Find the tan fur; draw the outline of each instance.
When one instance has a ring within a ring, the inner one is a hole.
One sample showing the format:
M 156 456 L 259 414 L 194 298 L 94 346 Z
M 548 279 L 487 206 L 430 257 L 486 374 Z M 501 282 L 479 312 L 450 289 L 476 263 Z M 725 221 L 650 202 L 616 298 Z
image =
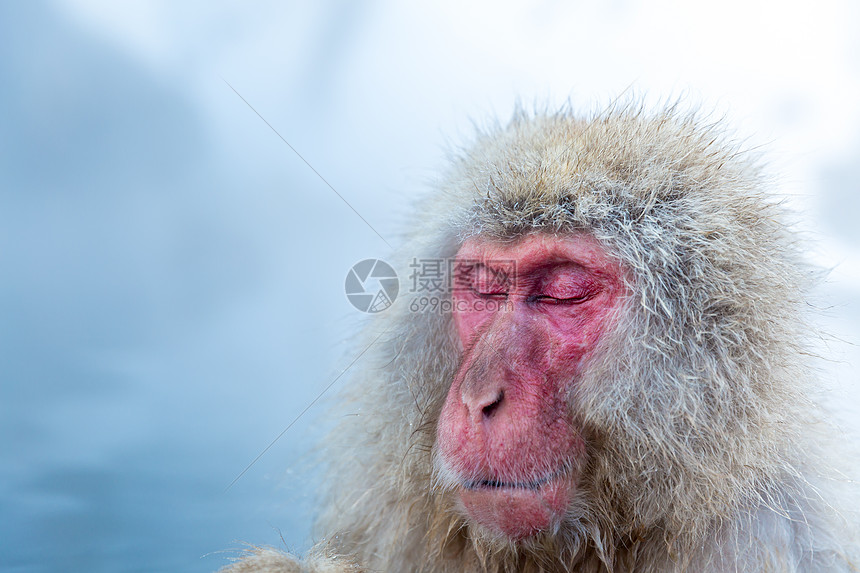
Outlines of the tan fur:
M 615 332 L 605 339 L 570 398 L 573 415 L 587 438 L 588 456 L 567 516 L 559 528 L 517 545 L 479 533 L 456 510 L 455 496 L 433 474 L 435 424 L 459 360 L 448 314 L 410 312 L 410 292 L 368 326 L 359 350 L 381 335 L 356 368 L 343 410 L 349 414 L 333 437 L 328 504 L 318 523 L 318 555 L 347 555 L 370 571 L 548 571 L 746 571 L 855 571 L 858 538 L 840 513 L 854 507 L 833 507 L 825 461 L 816 444 L 821 438 L 809 393 L 814 382 L 803 356 L 808 355 L 804 297 L 810 273 L 802 266 L 782 207 L 764 193 L 764 183 L 753 158 L 740 153 L 716 128 L 670 110 L 652 114 L 624 106 L 580 120 L 568 112 L 516 116 L 508 126 L 486 132 L 459 158 L 438 190 L 422 202 L 402 252 L 402 270 L 412 258 L 451 258 L 465 238 L 481 233 L 504 241 L 529 233 L 589 232 L 630 271 L 628 299 Z M 255 555 L 260 566 L 235 565 L 230 571 L 293 571 Z

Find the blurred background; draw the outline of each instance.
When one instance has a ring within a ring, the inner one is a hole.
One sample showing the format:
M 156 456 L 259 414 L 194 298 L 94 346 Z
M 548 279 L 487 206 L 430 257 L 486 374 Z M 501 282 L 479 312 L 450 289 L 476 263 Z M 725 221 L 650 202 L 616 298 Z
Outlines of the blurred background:
M 459 3 L 212 1 L 0 0 L 0 570 L 18 572 L 215 571 L 246 541 L 302 552 L 312 543 L 310 525 L 318 475 L 314 442 L 328 422 L 321 402 L 296 419 L 353 359 L 348 343 L 363 318 L 344 297 L 344 277 L 355 261 L 385 256 L 406 224 L 414 196 L 431 188 L 445 165 L 446 148 L 469 141 L 473 123 L 510 116 L 516 101 L 595 111 L 623 93 L 642 95 L 653 104 L 677 98 L 726 118 L 749 149 L 762 146 L 778 185 L 796 214 L 811 261 L 830 271 L 812 302 L 820 311 L 827 361 L 821 367 L 847 441 L 859 427 L 860 297 L 860 5 L 852 0 L 687 2 L 616 0 L 605 2 Z M 368 226 L 249 108 L 249 104 L 374 227 Z

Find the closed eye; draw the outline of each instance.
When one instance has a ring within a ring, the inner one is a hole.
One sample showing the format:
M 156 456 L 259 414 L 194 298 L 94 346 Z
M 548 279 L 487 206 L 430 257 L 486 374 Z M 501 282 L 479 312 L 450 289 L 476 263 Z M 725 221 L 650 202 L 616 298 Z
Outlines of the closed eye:
M 483 298 L 495 298 L 493 299 L 502 298 L 507 298 L 508 293 L 503 291 L 495 292 L 497 291 L 482 292 L 474 288 L 470 289 L 474 295 Z
M 535 295 L 528 298 L 529 302 L 536 302 L 544 304 L 559 305 L 571 305 L 584 302 L 590 298 L 589 293 L 584 295 L 575 297 L 561 298 L 553 297 L 545 295 Z

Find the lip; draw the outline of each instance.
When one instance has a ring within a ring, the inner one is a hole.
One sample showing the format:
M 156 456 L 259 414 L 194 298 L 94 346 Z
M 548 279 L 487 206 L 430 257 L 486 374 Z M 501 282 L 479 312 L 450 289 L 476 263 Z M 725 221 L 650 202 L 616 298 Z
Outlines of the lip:
M 483 490 L 506 489 L 519 489 L 535 491 L 539 490 L 542 486 L 564 475 L 566 470 L 560 470 L 556 472 L 535 480 L 526 482 L 514 481 L 509 482 L 493 479 L 475 480 L 467 482 L 463 485 L 464 489 L 475 491 Z
M 516 541 L 525 539 L 541 532 L 551 530 L 561 521 L 568 506 L 571 492 L 575 487 L 566 469 L 528 481 L 491 479 L 478 479 L 462 484 L 459 496 L 463 508 L 473 521 L 494 533 Z

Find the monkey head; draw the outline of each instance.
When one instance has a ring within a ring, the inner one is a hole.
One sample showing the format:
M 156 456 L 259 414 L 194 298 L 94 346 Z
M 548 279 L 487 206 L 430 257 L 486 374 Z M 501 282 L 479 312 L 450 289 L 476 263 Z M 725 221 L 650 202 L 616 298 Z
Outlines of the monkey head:
M 803 352 L 797 294 L 805 281 L 779 205 L 766 197 L 754 158 L 740 155 L 719 133 L 672 112 L 652 117 L 626 109 L 582 122 L 565 114 L 515 118 L 510 125 L 481 138 L 455 164 L 439 195 L 423 211 L 436 229 L 423 228 L 455 263 L 450 313 L 433 326 L 413 316 L 409 324 L 417 340 L 440 331 L 452 336 L 454 360 L 423 412 L 436 423 L 427 437 L 438 494 L 477 537 L 527 545 L 553 538 L 592 539 L 593 546 L 655 530 L 668 539 L 693 538 L 766 496 L 775 479 L 794 479 L 792 433 L 802 416 L 800 395 L 806 375 L 797 357 Z

